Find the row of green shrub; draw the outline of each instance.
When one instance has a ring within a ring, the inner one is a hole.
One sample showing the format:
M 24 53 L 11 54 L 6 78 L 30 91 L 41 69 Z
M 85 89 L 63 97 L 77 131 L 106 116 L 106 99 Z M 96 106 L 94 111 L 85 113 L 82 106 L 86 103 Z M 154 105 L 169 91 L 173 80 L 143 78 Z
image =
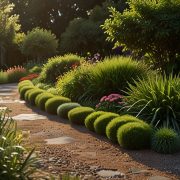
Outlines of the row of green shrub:
M 32 81 L 36 86 L 53 94 L 67 97 L 74 101 L 84 105 L 85 106 L 90 106 L 94 108 L 102 97 L 113 93 L 117 93 L 125 96 L 122 99 L 122 104 L 114 108 L 114 112 L 118 113 L 123 111 L 129 114 L 136 116 L 143 119 L 148 123 L 153 125 L 155 127 L 167 127 L 172 128 L 179 133 L 180 131 L 180 123 L 179 119 L 180 115 L 179 111 L 180 105 L 179 91 L 180 87 L 180 78 L 171 76 L 163 76 L 151 70 L 142 62 L 135 61 L 128 57 L 119 57 L 121 56 L 106 58 L 102 61 L 99 61 L 95 63 L 90 63 L 85 61 L 79 56 L 70 54 L 70 55 L 61 56 L 50 58 L 46 64 L 42 67 L 42 71 L 39 77 Z M 107 107 L 111 107 L 109 103 Z M 57 87 L 54 87 L 55 83 Z
M 155 151 L 163 153 L 172 153 L 177 151 L 179 147 L 179 136 L 173 130 L 169 129 L 163 128 L 154 132 L 152 127 L 143 121 L 139 119 L 129 115 L 124 115 L 120 116 L 119 114 L 100 111 L 96 111 L 92 108 L 88 107 L 82 107 L 79 103 L 74 103 L 68 98 L 63 97 L 54 95 L 38 88 L 33 85 L 31 81 L 24 81 L 19 84 L 19 88 L 20 96 L 32 105 L 35 105 L 41 109 L 51 114 L 56 114 L 63 118 L 68 119 L 72 124 L 85 125 L 89 130 L 94 131 L 98 134 L 102 135 L 106 135 L 108 139 L 115 143 L 117 142 L 123 147 L 129 149 L 138 149 L 147 148 L 151 146 Z

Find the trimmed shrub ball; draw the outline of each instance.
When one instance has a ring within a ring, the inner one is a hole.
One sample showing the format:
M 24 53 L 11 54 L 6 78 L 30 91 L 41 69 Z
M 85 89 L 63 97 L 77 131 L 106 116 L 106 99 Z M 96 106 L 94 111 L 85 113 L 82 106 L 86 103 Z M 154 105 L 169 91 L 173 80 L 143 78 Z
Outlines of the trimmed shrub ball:
M 64 103 L 67 103 L 71 101 L 69 98 L 58 96 L 54 96 L 56 97 L 53 97 L 47 100 L 45 104 L 45 108 L 46 112 L 50 113 L 51 114 L 57 114 L 57 108 Z
M 95 131 L 94 128 L 94 123 L 96 119 L 100 116 L 105 114 L 107 112 L 101 111 L 96 111 L 98 112 L 94 112 L 87 116 L 85 120 L 85 124 L 86 128 L 90 130 L 91 131 Z
M 85 118 L 90 114 L 95 111 L 93 110 L 95 109 L 93 109 L 89 107 L 77 107 L 73 109 L 70 111 L 69 110 L 68 117 L 69 121 L 72 123 L 74 123 L 80 125 L 84 125 Z
M 108 138 L 110 140 L 115 143 L 117 142 L 117 132 L 119 128 L 120 127 L 125 124 L 134 122 L 138 122 L 143 123 L 143 121 L 142 121 L 137 118 L 133 116 L 128 115 L 125 115 L 118 117 L 114 119 L 107 125 L 106 130 L 106 135 Z
M 160 128 L 162 129 L 158 129 L 153 135 L 151 144 L 151 148 L 155 151 L 159 153 L 168 154 L 174 153 L 178 151 L 179 149 L 179 137 L 178 135 L 174 130 L 166 128 Z
M 20 93 L 20 89 L 25 86 L 33 86 L 33 84 L 30 80 L 26 80 L 24 81 L 23 81 L 19 83 L 18 84 L 18 90 Z
M 118 114 L 112 113 L 105 113 L 107 114 L 102 115 L 95 120 L 94 125 L 95 132 L 101 135 L 104 135 L 106 131 L 106 127 L 111 120 L 119 116 Z
M 36 89 L 38 88 L 32 88 L 34 89 L 30 89 L 26 91 L 24 97 L 25 101 L 27 101 L 28 103 L 29 99 L 29 94 Z
M 36 97 L 35 102 L 36 106 L 42 110 L 45 110 L 45 104 L 47 101 L 48 100 L 53 97 L 54 97 L 54 95 L 46 92 L 45 92 L 41 94 L 40 94 Z
M 45 91 L 40 89 L 36 89 L 32 91 L 31 91 L 28 96 L 28 99 L 31 105 L 35 105 L 35 100 L 38 95 L 43 93 Z
M 74 102 L 70 103 L 65 103 L 59 106 L 57 110 L 57 114 L 61 117 L 67 119 L 68 119 L 68 112 L 73 109 L 77 107 L 80 107 L 81 105 L 77 103 L 72 103 Z
M 20 88 L 19 92 L 20 94 L 20 98 L 22 99 L 26 98 L 24 97 L 26 92 L 26 91 L 36 88 L 33 86 L 28 85 L 26 86 L 22 86 L 24 87 Z
M 128 123 L 122 126 L 118 129 L 117 135 L 118 143 L 119 143 L 121 147 L 128 149 L 141 149 L 146 148 L 150 146 L 150 142 L 152 133 L 152 129 L 149 124 L 144 123 L 134 122 L 132 123 Z

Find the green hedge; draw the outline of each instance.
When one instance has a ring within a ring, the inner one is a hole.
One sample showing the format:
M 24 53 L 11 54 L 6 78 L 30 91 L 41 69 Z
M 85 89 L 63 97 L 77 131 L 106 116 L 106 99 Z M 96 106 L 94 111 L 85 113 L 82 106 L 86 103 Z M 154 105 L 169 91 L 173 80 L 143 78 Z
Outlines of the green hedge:
M 64 103 L 67 103 L 71 101 L 69 98 L 58 96 L 54 96 L 56 97 L 53 97 L 47 100 L 45 104 L 45 108 L 46 112 L 50 113 L 51 114 L 57 114 L 57 108 Z
M 31 91 L 28 96 L 29 103 L 32 105 L 35 105 L 35 100 L 38 95 L 43 93 L 45 91 L 40 89 L 39 89 L 35 89 Z
M 106 130 L 106 135 L 108 138 L 109 139 L 113 142 L 116 143 L 117 141 L 117 132 L 120 127 L 125 124 L 135 122 L 139 122 L 143 123 L 144 122 L 135 117 L 128 115 L 124 115 L 119 117 L 118 117 L 114 119 L 107 125 Z
M 103 115 L 102 115 L 95 120 L 94 125 L 95 132 L 101 135 L 104 135 L 106 132 L 106 127 L 110 121 L 119 116 L 118 114 L 112 113 L 108 113 Z
M 95 111 L 93 110 L 95 109 L 93 109 L 89 107 L 77 107 L 73 109 L 70 111 L 69 110 L 68 117 L 68 118 L 70 122 L 75 124 L 84 125 L 85 118 L 90 114 Z
M 128 123 L 122 126 L 118 129 L 117 135 L 118 143 L 119 143 L 121 147 L 128 149 L 143 149 L 149 147 L 150 147 L 151 138 L 152 134 L 152 130 L 150 126 L 149 125 L 145 123 L 134 122 L 132 123 Z
M 28 86 L 22 86 L 19 91 L 20 95 L 20 98 L 22 99 L 26 98 L 24 97 L 26 92 L 26 91 L 30 90 L 35 88 L 35 87 L 31 85 L 26 85 Z
M 95 131 L 94 128 L 94 123 L 96 119 L 100 116 L 105 114 L 107 112 L 100 111 L 96 111 L 98 112 L 94 112 L 87 116 L 85 120 L 85 124 L 86 128 L 90 130 L 91 131 Z
M 40 94 L 36 97 L 35 101 L 35 105 L 42 110 L 45 110 L 45 104 L 47 101 L 48 100 L 53 97 L 54 97 L 54 95 L 46 92 Z
M 58 116 L 62 117 L 63 118 L 68 119 L 68 112 L 73 109 L 77 107 L 80 107 L 81 105 L 77 103 L 72 103 L 74 102 L 70 103 L 65 103 L 61 105 L 58 107 L 57 112 Z

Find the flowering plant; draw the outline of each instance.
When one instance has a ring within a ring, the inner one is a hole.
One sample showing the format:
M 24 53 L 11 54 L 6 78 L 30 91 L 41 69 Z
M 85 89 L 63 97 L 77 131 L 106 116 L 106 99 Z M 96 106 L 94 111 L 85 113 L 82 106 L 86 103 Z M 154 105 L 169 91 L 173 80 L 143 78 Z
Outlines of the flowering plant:
M 20 82 L 26 80 L 32 80 L 39 77 L 39 74 L 33 73 L 35 74 L 30 74 L 27 76 L 23 77 L 19 80 Z
M 118 94 L 111 94 L 107 96 L 103 96 L 100 100 L 99 104 L 96 105 L 96 110 L 106 111 L 113 112 L 117 112 L 115 113 L 119 112 L 119 110 L 123 107 L 124 103 L 124 97 L 122 95 Z
M 18 82 L 20 78 L 25 77 L 23 76 L 27 75 L 27 72 L 25 68 L 21 66 L 16 66 L 12 67 L 8 69 L 7 70 L 6 72 L 8 76 L 8 81 L 11 82 Z

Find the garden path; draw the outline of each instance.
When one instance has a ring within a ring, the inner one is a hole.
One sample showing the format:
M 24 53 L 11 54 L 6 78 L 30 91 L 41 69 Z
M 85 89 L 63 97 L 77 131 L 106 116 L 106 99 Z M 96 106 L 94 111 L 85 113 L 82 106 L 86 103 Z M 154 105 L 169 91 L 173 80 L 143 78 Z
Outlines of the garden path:
M 17 120 L 18 128 L 22 130 L 24 134 L 28 134 L 28 145 L 35 147 L 41 159 L 40 163 L 38 165 L 40 169 L 56 175 L 59 173 L 69 172 L 71 174 L 81 176 L 83 180 L 95 179 L 97 180 L 110 178 L 114 180 L 118 179 L 149 180 L 157 180 L 180 179 L 180 153 L 172 155 L 166 155 L 158 154 L 149 150 L 137 151 L 128 151 L 121 148 L 117 145 L 111 144 L 107 139 L 89 131 L 84 127 L 74 125 L 70 125 L 67 120 L 61 119 L 56 116 L 50 115 L 35 108 L 30 106 L 23 101 L 19 101 L 19 96 L 17 90 L 17 84 L 7 85 L 0 85 L 0 107 L 7 107 L 12 110 L 11 115 L 15 119 Z

